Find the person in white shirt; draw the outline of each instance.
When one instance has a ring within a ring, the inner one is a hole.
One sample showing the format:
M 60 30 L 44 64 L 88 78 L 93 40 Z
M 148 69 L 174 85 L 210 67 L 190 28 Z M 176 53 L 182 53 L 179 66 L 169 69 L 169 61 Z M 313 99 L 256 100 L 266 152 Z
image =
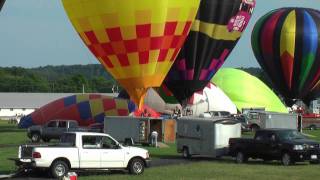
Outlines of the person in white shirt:
M 155 147 L 158 147 L 157 142 L 158 132 L 156 131 L 152 131 L 151 136 L 151 145 Z

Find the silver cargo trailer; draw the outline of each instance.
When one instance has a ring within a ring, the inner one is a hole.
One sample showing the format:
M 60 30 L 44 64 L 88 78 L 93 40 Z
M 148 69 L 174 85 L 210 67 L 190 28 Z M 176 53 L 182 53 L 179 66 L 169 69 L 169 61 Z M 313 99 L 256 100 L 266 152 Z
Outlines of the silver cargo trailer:
M 298 129 L 298 114 L 290 113 L 283 113 L 264 111 L 248 111 L 246 115 L 245 113 L 245 118 L 246 118 L 250 128 L 253 130 L 259 129 L 276 128 L 297 129 Z
M 104 132 L 108 134 L 109 134 L 116 139 L 121 142 L 124 142 L 125 144 L 138 143 L 149 143 L 149 139 L 148 137 L 150 133 L 150 118 L 146 117 L 142 117 L 122 116 L 105 116 L 104 121 Z
M 199 155 L 206 156 L 219 157 L 227 154 L 228 150 L 229 142 L 229 138 L 234 138 L 241 137 L 241 123 L 230 118 L 216 117 L 205 118 L 191 117 L 182 117 L 177 120 L 177 140 L 176 138 L 177 146 L 177 151 L 184 154 L 182 155 L 187 158 L 193 155 Z

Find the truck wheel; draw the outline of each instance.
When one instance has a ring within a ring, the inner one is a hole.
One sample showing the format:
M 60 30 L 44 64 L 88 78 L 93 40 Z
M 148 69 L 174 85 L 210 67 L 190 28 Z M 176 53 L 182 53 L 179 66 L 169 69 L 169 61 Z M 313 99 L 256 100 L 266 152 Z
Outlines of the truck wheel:
M 68 165 L 63 161 L 59 160 L 57 161 L 56 161 L 52 164 L 50 169 L 51 171 L 52 176 L 55 178 L 60 178 L 64 176 L 68 173 L 69 169 Z
M 132 159 L 129 165 L 129 171 L 131 174 L 138 175 L 142 174 L 144 171 L 144 163 L 141 159 L 137 158 L 133 158 L 135 159 Z
M 251 131 L 254 132 L 256 132 L 259 128 L 259 126 L 257 125 L 252 125 L 251 127 Z
M 239 151 L 238 151 L 236 155 L 236 159 L 235 159 L 237 164 L 241 164 L 247 161 L 247 159 L 243 152 Z
M 40 134 L 38 133 L 32 133 L 31 137 L 31 141 L 34 142 L 39 142 L 40 140 Z
M 281 159 L 281 161 L 284 166 L 288 166 L 293 164 L 293 162 L 291 156 L 290 157 L 289 153 L 283 153 Z
M 186 147 L 183 148 L 183 153 L 182 154 L 183 158 L 190 158 L 191 156 L 188 148 Z
M 310 130 L 316 130 L 317 129 L 315 125 L 311 125 L 310 128 Z

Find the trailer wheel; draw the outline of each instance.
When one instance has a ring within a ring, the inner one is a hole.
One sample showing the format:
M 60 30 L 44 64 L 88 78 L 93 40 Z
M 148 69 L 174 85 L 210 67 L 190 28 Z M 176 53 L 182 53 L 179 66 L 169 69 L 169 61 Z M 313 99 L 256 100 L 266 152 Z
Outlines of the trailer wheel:
M 39 142 L 40 140 L 40 134 L 36 132 L 34 133 L 32 133 L 31 136 L 31 141 L 34 142 Z
M 182 152 L 183 158 L 191 158 L 191 157 L 188 147 L 184 147 L 183 150 L 183 154 Z
M 235 159 L 237 164 L 243 164 L 241 163 L 247 162 L 248 159 L 247 158 L 243 152 L 239 151 L 238 151 L 236 155 L 236 159 Z
M 67 174 L 69 170 L 69 168 L 66 162 L 61 160 L 58 160 L 54 162 L 50 168 L 52 176 L 55 178 L 61 178 Z

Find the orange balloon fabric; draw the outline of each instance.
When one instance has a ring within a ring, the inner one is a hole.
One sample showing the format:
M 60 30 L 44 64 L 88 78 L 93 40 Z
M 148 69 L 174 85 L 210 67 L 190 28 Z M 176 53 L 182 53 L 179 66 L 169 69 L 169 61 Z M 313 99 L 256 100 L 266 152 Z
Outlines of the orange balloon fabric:
M 104 67 L 127 91 L 134 102 L 142 108 L 143 100 L 148 88 L 160 86 L 173 63 L 188 34 L 198 9 L 200 0 L 117 0 L 62 0 L 65 9 L 70 20 L 83 41 Z

